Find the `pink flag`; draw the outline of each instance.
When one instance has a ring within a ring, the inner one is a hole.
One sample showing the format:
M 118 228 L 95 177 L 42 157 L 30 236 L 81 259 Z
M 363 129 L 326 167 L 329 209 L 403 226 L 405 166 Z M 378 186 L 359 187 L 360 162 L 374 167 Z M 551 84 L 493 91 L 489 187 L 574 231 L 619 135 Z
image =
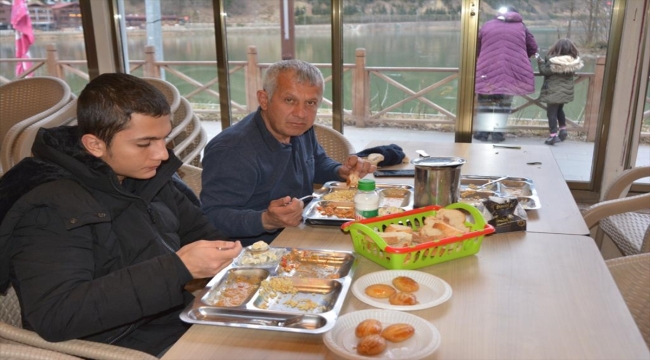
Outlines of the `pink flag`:
M 31 21 L 27 5 L 25 0 L 13 0 L 13 4 L 11 14 L 11 24 L 15 30 L 16 40 L 16 57 L 21 59 L 26 58 L 30 58 L 29 49 L 30 45 L 34 42 L 34 38 Z M 27 70 L 31 66 L 30 62 L 18 62 L 16 68 L 16 75 L 18 76 Z

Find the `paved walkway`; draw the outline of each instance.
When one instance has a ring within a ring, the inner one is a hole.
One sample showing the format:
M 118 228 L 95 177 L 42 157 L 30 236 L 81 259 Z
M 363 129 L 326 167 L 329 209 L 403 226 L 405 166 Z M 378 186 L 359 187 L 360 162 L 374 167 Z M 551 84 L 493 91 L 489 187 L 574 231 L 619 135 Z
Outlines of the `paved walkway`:
M 426 130 L 369 127 L 359 128 L 347 125 L 344 129 L 344 134 L 353 145 L 357 151 L 363 150 L 366 144 L 372 141 L 383 141 L 387 144 L 394 142 L 421 141 L 442 142 L 454 142 L 455 133 Z M 566 141 L 551 146 L 556 160 L 562 171 L 565 180 L 576 181 L 588 181 L 590 176 L 594 144 L 567 139 Z M 544 145 L 545 137 L 513 137 L 507 133 L 507 137 L 503 144 L 510 145 Z M 637 160 L 637 166 L 650 166 L 650 145 L 640 145 Z M 203 125 L 207 132 L 210 139 L 221 131 L 221 123 L 214 121 L 203 121 Z M 414 154 L 406 154 L 411 158 Z

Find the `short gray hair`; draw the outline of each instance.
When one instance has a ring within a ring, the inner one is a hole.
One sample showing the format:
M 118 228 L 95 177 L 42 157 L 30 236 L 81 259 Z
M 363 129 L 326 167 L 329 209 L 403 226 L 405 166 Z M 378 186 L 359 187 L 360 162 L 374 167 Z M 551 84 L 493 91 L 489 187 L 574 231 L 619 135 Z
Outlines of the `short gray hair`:
M 311 86 L 320 86 L 322 94 L 324 91 L 324 79 L 320 70 L 314 65 L 302 60 L 292 59 L 290 60 L 282 60 L 271 65 L 266 72 L 263 81 L 263 88 L 267 93 L 269 99 L 271 98 L 277 86 L 277 78 L 281 73 L 289 71 L 295 71 L 296 77 L 296 81 L 300 84 L 307 84 Z

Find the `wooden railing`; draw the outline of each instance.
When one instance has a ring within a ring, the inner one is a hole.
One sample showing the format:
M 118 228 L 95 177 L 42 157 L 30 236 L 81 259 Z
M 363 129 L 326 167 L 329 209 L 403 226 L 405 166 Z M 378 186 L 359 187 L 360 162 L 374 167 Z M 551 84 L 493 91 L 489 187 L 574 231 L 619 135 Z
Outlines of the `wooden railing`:
M 425 96 L 429 93 L 458 79 L 458 68 L 417 67 L 374 67 L 366 66 L 366 49 L 357 49 L 355 64 L 343 64 L 344 74 L 350 72 L 351 108 L 344 110 L 345 121 L 360 127 L 390 122 L 392 124 L 439 124 L 455 126 L 456 114 Z M 218 83 L 216 61 L 157 61 L 155 57 L 155 47 L 146 45 L 144 60 L 130 60 L 130 73 L 142 72 L 143 76 L 160 78 L 163 70 L 168 81 L 172 77 L 176 79 L 175 84 L 189 84 L 192 89 L 181 94 L 195 104 L 195 112 L 200 113 L 210 113 L 214 116 L 219 117 L 219 106 L 206 106 L 204 101 L 196 101 L 196 95 L 206 96 L 210 98 L 209 104 L 219 104 L 219 92 L 213 89 Z M 581 120 L 567 119 L 568 130 L 574 132 L 582 132 L 587 134 L 587 141 L 594 141 L 597 134 L 596 130 L 605 62 L 605 58 L 601 57 L 597 59 L 594 73 L 576 73 L 576 84 L 587 82 L 587 92 L 585 105 Z M 256 91 L 261 88 L 263 70 L 269 67 L 272 63 L 258 63 L 257 48 L 249 46 L 246 61 L 229 61 L 229 75 L 243 73 L 245 93 L 245 103 L 241 104 L 231 100 L 231 109 L 233 114 L 241 116 L 257 109 Z M 82 70 L 86 65 L 86 60 L 59 60 L 55 45 L 51 44 L 46 47 L 47 58 L 17 59 L 0 59 L 0 62 L 16 63 L 22 61 L 32 62 L 32 66 L 27 72 L 22 74 L 20 78 L 28 76 L 45 67 L 45 75 L 54 76 L 65 79 L 69 76 L 78 76 L 87 81 L 89 75 Z M 522 96 L 523 104 L 514 107 L 507 129 L 512 130 L 521 129 L 546 130 L 548 127 L 546 118 L 523 118 L 520 113 L 525 109 L 532 106 L 542 108 L 545 115 L 545 105 L 530 96 Z M 386 75 L 392 73 L 409 73 L 412 72 L 445 73 L 449 75 L 419 90 L 412 89 Z M 371 108 L 371 88 L 374 81 L 383 82 L 402 92 L 404 97 L 392 104 L 386 104 L 380 109 Z M 185 74 L 177 67 L 206 67 L 214 70 L 214 77 L 208 80 L 199 81 Z M 404 104 L 415 100 L 428 110 L 417 114 L 394 111 Z M 332 101 L 324 97 L 322 106 L 319 117 L 331 117 Z M 330 69 L 332 64 L 316 63 L 317 68 Z M 0 76 L 0 82 L 5 83 L 12 80 Z M 325 78 L 326 83 L 331 82 L 331 75 Z M 650 136 L 650 133 L 643 133 L 642 136 Z

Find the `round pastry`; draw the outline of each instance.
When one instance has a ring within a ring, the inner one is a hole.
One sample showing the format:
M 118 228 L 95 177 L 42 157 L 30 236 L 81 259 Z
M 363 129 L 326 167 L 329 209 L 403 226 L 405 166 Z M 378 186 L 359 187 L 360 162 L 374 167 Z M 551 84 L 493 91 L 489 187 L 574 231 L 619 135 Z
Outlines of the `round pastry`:
M 372 284 L 365 288 L 365 293 L 369 296 L 375 298 L 387 298 L 396 293 L 396 290 L 392 286 L 384 284 Z
M 381 322 L 375 319 L 366 319 L 357 325 L 355 331 L 355 335 L 359 338 L 369 335 L 380 334 L 382 331 L 382 326 Z
M 386 348 L 387 344 L 385 339 L 381 335 L 375 334 L 373 335 L 368 335 L 362 338 L 359 342 L 357 346 L 357 352 L 362 355 L 376 355 L 382 353 Z
M 398 290 L 404 292 L 413 292 L 418 291 L 419 287 L 419 284 L 413 279 L 409 277 L 405 276 L 399 276 L 395 278 L 392 281 L 393 286 Z
M 389 299 L 390 304 L 395 305 L 415 305 L 418 303 L 415 295 L 411 293 L 403 292 L 396 292 L 396 293 L 390 296 Z
M 402 323 L 394 324 L 388 326 L 382 331 L 381 336 L 387 340 L 393 342 L 401 342 L 406 340 L 413 336 L 415 331 L 414 327 L 408 324 Z

